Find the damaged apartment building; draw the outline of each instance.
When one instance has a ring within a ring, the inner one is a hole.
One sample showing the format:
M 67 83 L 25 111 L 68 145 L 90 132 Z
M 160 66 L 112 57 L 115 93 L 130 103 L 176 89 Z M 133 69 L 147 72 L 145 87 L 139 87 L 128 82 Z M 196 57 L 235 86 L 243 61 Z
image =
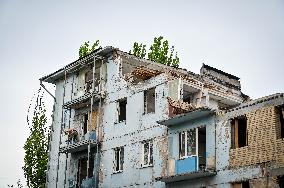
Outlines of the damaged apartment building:
M 209 187 L 232 188 L 260 188 L 264 187 L 279 188 L 284 188 L 284 93 L 275 94 L 252 101 L 248 96 L 242 93 L 239 78 L 207 65 L 203 64 L 199 74 L 141 59 L 112 47 L 105 47 L 85 56 L 55 72 L 40 79 L 41 85 L 45 82 L 55 84 L 55 89 L 53 116 L 49 146 L 49 157 L 47 175 L 47 188 L 71 188 L 100 187 L 104 188 L 121 187 L 131 187 L 180 188 L 191 187 L 202 188 Z

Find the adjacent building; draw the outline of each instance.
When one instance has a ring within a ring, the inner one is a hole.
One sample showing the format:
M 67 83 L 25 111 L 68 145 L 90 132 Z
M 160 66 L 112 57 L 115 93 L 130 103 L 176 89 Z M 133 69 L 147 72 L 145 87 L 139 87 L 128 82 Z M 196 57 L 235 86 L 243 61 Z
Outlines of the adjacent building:
M 56 85 L 54 100 L 53 118 L 49 147 L 49 158 L 47 176 L 47 188 L 61 187 L 72 188 L 87 187 L 153 187 L 157 188 L 176 187 L 273 187 L 284 188 L 284 94 L 280 93 L 254 100 L 242 93 L 239 78 L 210 66 L 203 64 L 199 75 L 183 69 L 178 69 L 136 57 L 112 47 L 104 47 L 74 62 L 51 74 L 40 79 L 41 83 L 48 82 Z

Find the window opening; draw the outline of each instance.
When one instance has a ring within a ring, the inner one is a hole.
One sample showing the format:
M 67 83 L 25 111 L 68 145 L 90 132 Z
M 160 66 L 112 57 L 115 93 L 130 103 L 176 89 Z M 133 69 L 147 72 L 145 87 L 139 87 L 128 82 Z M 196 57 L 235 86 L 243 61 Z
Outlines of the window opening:
M 145 114 L 150 113 L 155 113 L 155 88 L 151 88 L 151 89 L 144 91 L 144 112 Z
M 280 136 L 280 138 L 284 138 L 284 106 L 280 106 L 276 108 L 277 110 L 278 115 L 279 113 L 280 128 L 279 126 L 280 132 L 280 133 L 278 137 Z
M 180 158 L 184 158 L 189 156 L 196 155 L 196 129 L 192 129 L 190 130 L 181 132 L 180 134 L 179 132 L 179 141 L 180 139 L 179 146 L 179 152 Z
M 88 176 L 88 178 L 92 178 L 93 177 L 94 163 L 94 158 L 92 154 L 90 157 L 89 164 L 89 168 L 88 165 L 88 158 L 86 157 L 79 159 L 78 158 L 78 163 L 77 180 L 77 186 L 75 187 L 79 188 L 81 185 L 83 180 L 87 178 Z
M 88 113 L 84 114 L 84 115 L 83 119 L 84 117 L 83 128 L 83 133 L 86 134 L 88 130 Z
M 126 120 L 126 111 L 127 99 L 125 98 L 126 99 L 122 99 L 118 101 L 118 110 L 117 108 L 118 114 L 118 122 L 121 122 Z
M 115 148 L 114 151 L 114 172 L 118 172 L 123 171 L 124 155 L 124 148 L 122 147 L 118 147 L 120 148 Z
M 249 181 L 245 181 L 243 182 L 233 183 L 233 188 L 250 188 Z
M 232 142 L 232 147 L 233 149 L 242 147 L 247 146 L 247 140 L 248 142 L 247 135 L 247 120 L 245 116 L 241 116 L 243 117 L 240 117 L 232 119 L 231 124 Z
M 148 166 L 153 165 L 153 144 L 152 140 L 148 140 L 150 141 L 145 141 L 143 144 L 143 166 Z
M 201 170 L 205 170 L 206 168 L 206 127 L 201 127 L 203 128 L 198 128 L 198 153 L 199 169 Z

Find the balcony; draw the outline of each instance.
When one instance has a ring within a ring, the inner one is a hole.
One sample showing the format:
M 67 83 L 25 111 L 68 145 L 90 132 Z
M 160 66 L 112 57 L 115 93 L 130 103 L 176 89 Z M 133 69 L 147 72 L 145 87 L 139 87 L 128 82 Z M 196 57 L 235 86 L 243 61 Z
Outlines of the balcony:
M 192 120 L 208 116 L 215 113 L 215 111 L 205 106 L 198 107 L 192 104 L 186 102 L 171 100 L 173 99 L 168 98 L 169 104 L 169 117 L 166 119 L 159 121 L 158 122 L 158 123 L 163 125 L 170 126 L 178 124 Z
M 90 145 L 91 148 L 96 146 L 98 143 L 96 133 L 95 131 L 91 131 L 86 134 L 85 134 L 84 138 L 79 141 L 74 140 L 70 140 L 68 144 L 66 146 L 60 147 L 59 152 L 62 153 L 73 153 L 83 151 L 88 149 L 88 145 Z
M 94 101 L 93 101 L 94 103 L 99 101 L 102 96 L 101 94 L 95 91 L 96 92 L 87 92 L 83 95 L 79 97 L 65 103 L 64 102 L 63 108 L 79 109 L 79 108 L 90 105 L 91 103 L 91 97 L 93 97 Z
M 216 173 L 215 171 L 205 170 L 197 170 L 199 171 L 194 171 L 185 173 L 177 174 L 171 176 L 167 176 L 161 177 L 156 178 L 157 181 L 161 181 L 167 183 L 175 182 L 179 181 L 190 180 L 198 178 L 208 177 L 216 175 Z

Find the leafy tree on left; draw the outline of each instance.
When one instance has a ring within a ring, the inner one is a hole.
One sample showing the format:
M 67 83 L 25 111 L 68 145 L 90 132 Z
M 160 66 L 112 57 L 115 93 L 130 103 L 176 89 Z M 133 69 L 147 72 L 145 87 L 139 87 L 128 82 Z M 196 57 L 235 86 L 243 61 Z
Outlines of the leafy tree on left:
M 45 188 L 48 157 L 48 134 L 46 125 L 47 119 L 45 113 L 45 109 L 44 111 L 41 107 L 34 115 L 32 119 L 32 123 L 29 128 L 30 130 L 30 134 L 25 143 L 24 146 L 25 153 L 24 162 L 25 163 L 23 168 L 25 177 L 26 177 L 28 188 Z

